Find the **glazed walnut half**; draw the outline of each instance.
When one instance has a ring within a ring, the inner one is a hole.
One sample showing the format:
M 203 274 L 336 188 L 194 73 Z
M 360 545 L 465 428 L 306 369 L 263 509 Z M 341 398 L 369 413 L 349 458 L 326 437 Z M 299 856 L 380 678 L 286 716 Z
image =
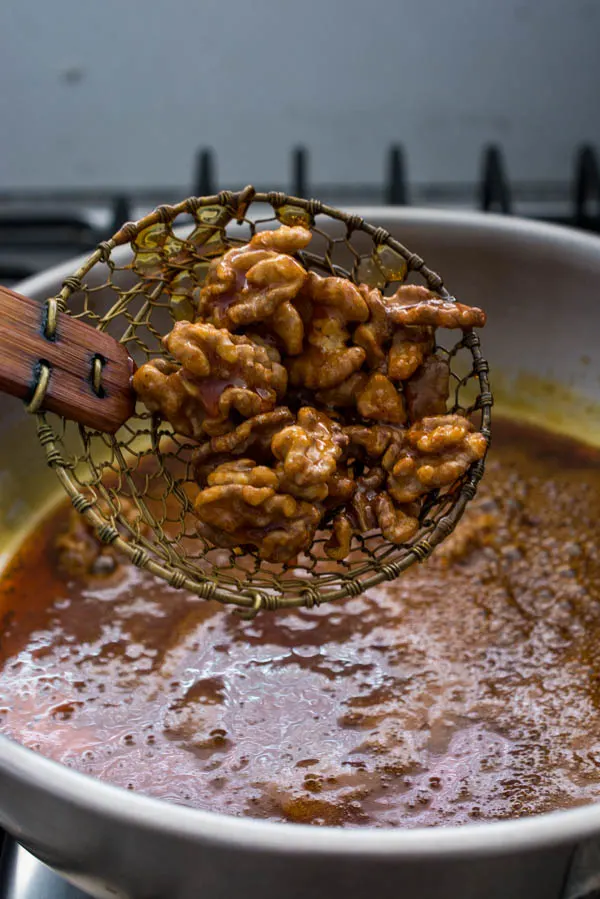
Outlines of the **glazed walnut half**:
M 461 415 L 446 415 L 426 418 L 416 423 L 406 432 L 404 445 L 399 451 L 396 459 L 388 462 L 389 475 L 387 485 L 389 494 L 399 503 L 411 502 L 434 489 L 451 485 L 464 475 L 472 463 L 483 459 L 488 443 L 483 435 L 475 431 L 469 421 Z
M 194 509 L 200 534 L 212 545 L 253 550 L 263 560 L 292 565 L 299 554 L 309 551 L 319 530 L 325 533 L 325 554 L 338 561 L 349 557 L 354 539 L 376 531 L 394 545 L 411 541 L 419 531 L 424 497 L 433 490 L 450 489 L 486 451 L 486 441 L 461 414 L 448 414 L 450 387 L 449 355 L 436 347 L 436 328 L 465 330 L 485 324 L 485 313 L 416 285 L 403 285 L 391 296 L 336 275 L 306 270 L 303 261 L 313 234 L 306 227 L 285 227 L 254 233 L 245 244 L 234 246 L 210 263 L 204 285 L 195 292 L 196 320 L 178 322 L 164 340 L 165 356 L 143 364 L 133 377 L 135 390 L 150 412 L 196 443 L 192 458 L 197 487 Z M 177 277 L 185 281 L 185 269 Z
M 224 433 L 233 428 L 232 411 L 246 419 L 271 411 L 284 396 L 287 384 L 287 372 L 279 362 L 279 351 L 241 335 L 231 334 L 225 329 L 219 329 L 210 324 L 178 322 L 164 341 L 166 348 L 179 365 L 172 365 L 161 359 L 142 365 L 134 375 L 133 385 L 139 397 L 150 411 L 159 413 L 172 424 L 176 432 L 196 438 L 206 434 Z
M 253 460 L 241 458 L 218 466 L 208 478 L 208 486 L 198 493 L 195 503 L 195 511 L 199 521 L 199 532 L 217 546 L 238 546 L 255 548 L 262 559 L 279 562 L 288 562 L 311 545 L 322 514 L 316 505 L 296 499 L 290 495 L 279 491 L 278 477 L 271 468 L 257 465 Z

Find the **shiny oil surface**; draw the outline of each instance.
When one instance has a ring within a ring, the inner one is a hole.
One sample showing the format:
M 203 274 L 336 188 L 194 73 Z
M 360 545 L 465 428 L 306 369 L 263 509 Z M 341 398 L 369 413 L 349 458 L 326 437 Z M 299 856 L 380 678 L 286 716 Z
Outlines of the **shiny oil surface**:
M 526 426 L 505 422 L 496 425 L 493 451 L 480 493 L 451 541 L 425 565 L 412 570 L 395 583 L 336 607 L 259 617 L 251 623 L 171 589 L 135 568 L 122 568 L 107 578 L 71 580 L 58 572 L 53 540 L 68 518 L 64 506 L 48 517 L 21 547 L 1 582 L 0 731 L 58 761 L 116 784 L 176 802 L 233 814 L 321 824 L 413 827 L 520 816 L 586 803 L 600 798 L 600 560 L 597 546 L 600 515 L 600 451 Z

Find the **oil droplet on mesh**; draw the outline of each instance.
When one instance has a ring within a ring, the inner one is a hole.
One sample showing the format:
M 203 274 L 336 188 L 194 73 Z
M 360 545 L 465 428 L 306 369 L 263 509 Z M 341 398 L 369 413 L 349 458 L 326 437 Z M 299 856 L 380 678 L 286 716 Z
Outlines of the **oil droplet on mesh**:
M 309 228 L 312 226 L 312 219 L 308 211 L 301 207 L 290 204 L 285 204 L 276 211 L 277 217 L 282 224 L 289 226 L 303 226 Z
M 204 225 L 222 226 L 228 222 L 232 217 L 231 213 L 226 207 L 219 205 L 211 205 L 202 207 L 196 211 L 195 215 L 196 221 Z
M 160 255 L 155 252 L 138 252 L 134 257 L 132 264 L 132 269 L 139 275 L 148 279 L 161 278 L 163 273 L 163 262 Z
M 198 229 L 189 237 L 189 242 L 193 244 L 196 256 L 207 259 L 211 259 L 221 255 L 229 250 L 232 244 L 224 233 L 218 230 L 208 229 Z
M 170 302 L 170 307 L 171 313 L 175 321 L 184 321 L 193 322 L 195 318 L 195 307 L 190 298 L 183 295 L 172 295 Z
M 167 289 L 170 293 L 184 296 L 191 297 L 196 286 L 196 282 L 191 273 L 186 270 L 184 270 L 175 275 L 170 281 Z
M 195 264 L 192 268 L 192 274 L 195 282 L 199 287 L 203 284 L 206 278 L 208 272 L 209 266 L 209 262 L 202 262 Z
M 225 232 L 225 225 L 233 218 L 230 210 L 219 205 L 213 205 L 199 209 L 195 214 L 197 226 L 188 237 L 188 242 L 194 246 L 196 254 L 211 257 L 220 255 L 229 248 Z
M 374 256 L 379 269 L 382 273 L 386 281 L 404 281 L 408 271 L 408 266 L 406 261 L 402 255 L 387 245 L 379 245 L 375 251 Z
M 170 265 L 181 265 L 190 262 L 191 249 L 186 241 L 180 239 L 170 234 L 165 241 L 162 248 L 162 252 L 165 262 Z
M 135 250 L 148 251 L 158 249 L 162 247 L 170 232 L 168 227 L 162 223 L 156 223 L 140 231 L 136 236 L 132 242 L 132 246 Z
M 170 283 L 168 288 L 170 295 L 169 305 L 173 318 L 177 321 L 193 321 L 196 316 L 196 305 L 193 298 L 193 293 L 196 289 L 197 285 L 195 280 L 188 271 L 182 271 L 176 275 Z
M 383 288 L 386 283 L 386 279 L 383 273 L 373 258 L 371 256 L 361 258 L 356 271 L 357 281 L 370 287 L 375 288 Z

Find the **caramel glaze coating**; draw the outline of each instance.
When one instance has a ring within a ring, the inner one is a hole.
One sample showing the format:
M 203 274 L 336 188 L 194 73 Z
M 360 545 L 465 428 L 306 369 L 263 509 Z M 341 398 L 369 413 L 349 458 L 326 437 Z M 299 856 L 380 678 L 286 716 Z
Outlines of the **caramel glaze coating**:
M 247 245 L 231 249 L 211 265 L 199 301 L 199 318 L 217 326 L 235 330 L 239 327 L 267 319 L 275 313 L 280 305 L 294 299 L 307 277 L 307 272 L 291 255 L 308 245 L 311 238 L 311 232 L 301 227 L 290 228 L 283 225 L 279 230 L 259 233 L 253 236 Z
M 485 323 L 485 316 L 479 309 L 444 300 L 424 287 L 402 285 L 392 297 L 384 297 L 380 291 L 336 276 L 325 277 L 303 268 L 297 256 L 312 240 L 307 228 L 284 226 L 277 230 L 255 233 L 246 245 L 234 247 L 212 261 L 198 299 L 196 322 L 179 321 L 163 341 L 171 359 L 152 360 L 135 373 L 134 388 L 149 410 L 170 422 L 175 431 L 199 442 L 195 457 L 199 493 L 195 506 L 201 534 L 216 545 L 254 547 L 265 560 L 293 560 L 298 552 L 310 549 L 315 521 L 330 532 L 326 550 L 332 558 L 343 559 L 350 553 L 352 536 L 364 531 L 366 518 L 389 541 L 400 545 L 413 537 L 419 529 L 419 508 L 407 507 L 433 489 L 450 486 L 485 452 L 485 442 L 464 419 L 461 445 L 430 452 L 425 464 L 410 437 L 421 420 L 446 415 L 451 371 L 447 359 L 435 349 L 435 327 L 466 328 Z M 208 483 L 211 470 L 241 457 L 272 470 L 277 481 L 276 494 L 260 511 L 265 514 L 263 545 L 234 484 L 214 485 Z M 282 496 L 310 504 L 313 508 L 293 514 L 306 524 L 295 528 L 288 552 L 270 538 L 272 515 L 279 521 L 283 509 L 293 508 Z M 372 509 L 364 509 L 372 471 L 381 464 L 388 474 L 378 493 L 369 493 Z M 225 526 L 227 501 L 241 517 L 240 527 Z M 390 464 L 391 443 L 407 446 Z M 347 429 L 355 429 L 356 441 L 348 437 Z
M 272 561 L 285 562 L 295 558 L 302 549 L 311 544 L 322 513 L 311 503 L 298 501 L 288 493 L 279 492 L 278 477 L 273 470 L 248 459 L 238 459 L 218 466 L 208 477 L 208 486 L 199 492 L 195 501 L 195 511 L 199 521 L 198 532 L 217 546 L 255 547 L 262 558 Z
M 411 503 L 432 489 L 450 485 L 464 474 L 472 462 L 482 458 L 487 447 L 484 436 L 474 432 L 468 421 L 460 415 L 447 415 L 423 419 L 407 430 L 403 446 L 393 463 L 389 462 L 388 493 L 399 503 Z
M 180 366 L 171 365 L 161 358 L 143 365 L 134 373 L 133 384 L 138 396 L 150 411 L 159 413 L 172 423 L 177 433 L 197 438 L 205 434 L 221 434 L 231 429 L 233 409 L 245 419 L 272 411 L 285 393 L 287 385 L 286 369 L 279 363 L 279 352 L 240 335 L 231 334 L 210 324 L 178 322 L 164 340 L 166 348 Z
M 72 577 L 57 570 L 56 533 L 68 526 L 69 507 L 58 509 L 29 537 L 0 580 L 0 731 L 44 755 L 113 784 L 181 804 L 228 814 L 318 825 L 409 828 L 514 818 L 600 801 L 600 556 L 597 545 L 600 514 L 600 451 L 526 427 L 497 421 L 486 477 L 455 532 L 424 566 L 414 566 L 396 581 L 340 605 L 260 615 L 251 622 L 169 587 L 138 568 L 125 568 L 109 580 Z
M 281 490 L 299 498 L 322 501 L 329 495 L 329 480 L 337 474 L 337 464 L 348 441 L 341 428 L 326 415 L 310 407 L 303 407 L 299 412 L 296 424 L 287 426 L 274 436 L 271 442 L 271 450 L 278 462 L 275 468 Z

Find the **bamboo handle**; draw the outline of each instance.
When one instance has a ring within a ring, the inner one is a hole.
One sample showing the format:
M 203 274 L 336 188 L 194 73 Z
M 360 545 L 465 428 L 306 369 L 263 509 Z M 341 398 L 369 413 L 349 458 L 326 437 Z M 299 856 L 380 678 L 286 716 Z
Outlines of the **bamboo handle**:
M 0 390 L 23 399 L 28 405 L 29 411 L 47 410 L 79 423 L 112 434 L 134 413 L 135 397 L 131 384 L 134 365 L 125 347 L 108 335 L 60 311 L 54 298 L 42 304 L 3 287 L 0 287 Z

